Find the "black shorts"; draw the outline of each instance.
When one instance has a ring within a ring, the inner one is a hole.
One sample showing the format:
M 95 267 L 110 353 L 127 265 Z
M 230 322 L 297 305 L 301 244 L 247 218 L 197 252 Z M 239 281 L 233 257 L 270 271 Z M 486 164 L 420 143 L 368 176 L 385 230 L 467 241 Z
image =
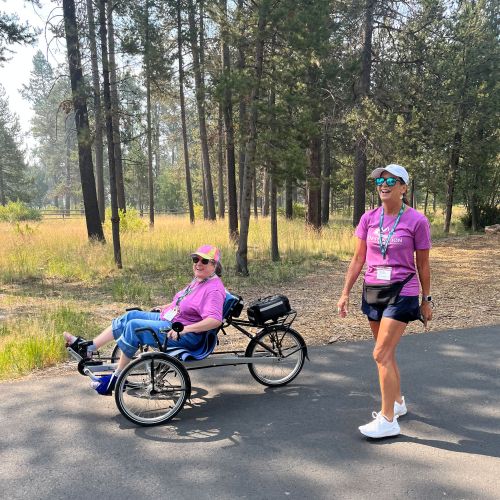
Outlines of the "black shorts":
M 367 316 L 370 321 L 381 321 L 382 317 L 387 317 L 406 323 L 420 319 L 420 315 L 419 296 L 400 296 L 395 303 L 387 306 L 378 307 L 367 304 L 363 296 L 361 310 Z

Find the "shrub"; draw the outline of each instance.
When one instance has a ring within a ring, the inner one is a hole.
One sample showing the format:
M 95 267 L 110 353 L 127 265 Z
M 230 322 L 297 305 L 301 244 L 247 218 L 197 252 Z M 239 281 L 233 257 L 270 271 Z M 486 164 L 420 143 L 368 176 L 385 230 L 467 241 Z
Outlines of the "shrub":
M 306 213 L 306 207 L 305 205 L 300 203 L 294 202 L 293 205 L 293 219 L 305 219 Z M 280 207 L 279 209 L 278 207 L 278 214 L 284 216 L 285 216 L 285 209 Z
M 134 208 L 130 208 L 125 212 L 119 208 L 120 232 L 141 232 L 145 231 L 148 227 L 148 223 L 140 217 L 138 210 Z M 111 230 L 111 209 L 107 207 L 106 212 L 106 219 L 104 227 Z
M 199 204 L 194 204 L 193 210 L 194 210 L 195 219 L 199 220 L 203 219 L 204 216 L 203 205 Z
M 500 223 L 500 206 L 483 205 L 478 206 L 478 226 L 481 228 L 499 223 Z M 467 229 L 472 229 L 472 217 L 469 209 L 466 214 L 461 217 L 460 219 L 463 225 Z
M 9 222 L 11 223 L 23 221 L 40 221 L 42 217 L 41 213 L 38 209 L 32 208 L 22 202 L 18 201 L 14 202 L 10 201 L 4 206 L 0 206 L 0 221 Z

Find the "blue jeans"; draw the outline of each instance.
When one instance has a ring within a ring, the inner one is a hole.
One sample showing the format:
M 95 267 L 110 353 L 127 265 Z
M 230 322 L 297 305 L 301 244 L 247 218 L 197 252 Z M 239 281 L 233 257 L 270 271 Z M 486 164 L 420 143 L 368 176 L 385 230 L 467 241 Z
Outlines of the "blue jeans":
M 150 328 L 157 334 L 160 341 L 163 344 L 165 337 L 165 333 L 161 333 L 160 330 L 170 330 L 171 326 L 170 321 L 160 319 L 160 313 L 132 310 L 113 320 L 112 325 L 113 336 L 122 352 L 129 358 L 133 357 L 141 345 L 149 345 L 157 348 L 157 343 L 149 330 L 136 332 L 137 329 L 146 327 Z M 200 345 L 203 339 L 203 335 L 196 333 L 188 333 L 181 336 L 178 341 L 168 339 L 168 347 L 183 347 L 189 350 L 194 350 Z

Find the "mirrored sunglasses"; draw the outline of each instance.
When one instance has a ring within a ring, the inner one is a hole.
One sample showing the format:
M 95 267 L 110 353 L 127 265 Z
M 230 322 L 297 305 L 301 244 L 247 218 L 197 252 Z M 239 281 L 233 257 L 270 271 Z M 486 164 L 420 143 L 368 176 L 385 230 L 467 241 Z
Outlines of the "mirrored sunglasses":
M 375 183 L 378 187 L 382 186 L 385 182 L 387 186 L 392 187 L 396 185 L 396 183 L 400 181 L 400 179 L 399 178 L 391 177 L 386 178 L 380 177 L 375 179 Z

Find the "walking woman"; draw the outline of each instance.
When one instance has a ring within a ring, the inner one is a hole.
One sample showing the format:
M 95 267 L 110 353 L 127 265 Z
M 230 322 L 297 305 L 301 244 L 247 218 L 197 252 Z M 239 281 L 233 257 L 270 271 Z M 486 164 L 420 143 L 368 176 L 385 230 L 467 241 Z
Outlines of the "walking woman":
M 355 231 L 356 241 L 355 252 L 348 269 L 343 290 L 337 305 L 340 318 L 348 314 L 350 292 L 366 261 L 362 303 L 362 311 L 368 318 L 375 342 L 373 357 L 377 365 L 381 395 L 381 410 L 373 413 L 373 421 L 359 427 L 360 433 L 372 439 L 398 435 L 401 431 L 397 419 L 407 413 L 406 402 L 401 393 L 400 374 L 395 355 L 397 346 L 409 322 L 420 319 L 426 324 L 432 319 L 429 254 L 431 243 L 429 222 L 423 214 L 408 206 L 405 196 L 408 188 L 409 176 L 405 168 L 399 165 L 391 164 L 384 168 L 376 168 L 369 176 L 375 179 L 376 188 L 381 200 L 382 206 L 364 213 Z M 419 305 L 419 293 L 421 289 L 422 299 Z

